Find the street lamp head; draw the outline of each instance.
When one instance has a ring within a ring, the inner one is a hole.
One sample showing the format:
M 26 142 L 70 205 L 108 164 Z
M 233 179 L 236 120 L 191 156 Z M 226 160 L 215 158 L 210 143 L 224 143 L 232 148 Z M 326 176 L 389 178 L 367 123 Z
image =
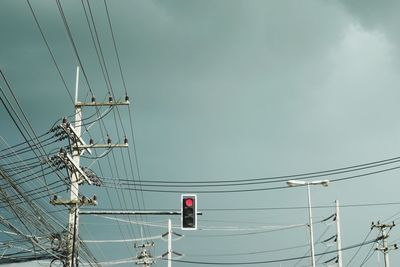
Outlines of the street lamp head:
M 321 183 L 322 186 L 327 187 L 328 187 L 330 181 L 328 180 L 322 180 Z
M 326 187 L 328 186 L 330 181 L 328 180 L 318 180 L 320 181 L 316 181 L 308 182 L 312 185 L 321 185 L 325 187 Z
M 288 186 L 291 187 L 307 185 L 323 185 L 321 186 L 327 187 L 328 186 L 330 181 L 328 180 L 311 181 L 293 180 L 288 180 L 287 183 Z
M 307 183 L 306 181 L 294 180 L 289 180 L 288 179 L 287 184 L 289 187 L 293 187 L 297 186 L 306 185 Z

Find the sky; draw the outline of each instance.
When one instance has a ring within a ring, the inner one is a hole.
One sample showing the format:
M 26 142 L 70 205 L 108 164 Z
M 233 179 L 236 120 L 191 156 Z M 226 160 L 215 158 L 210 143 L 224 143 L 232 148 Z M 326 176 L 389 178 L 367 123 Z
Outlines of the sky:
M 127 135 L 130 149 L 117 150 L 98 160 L 86 159 L 81 161 L 106 181 L 131 180 L 130 186 L 104 187 L 81 186 L 84 194 L 98 196 L 99 206 L 84 209 L 179 210 L 181 193 L 190 192 L 197 193 L 199 211 L 204 212 L 198 219 L 199 231 L 180 231 L 179 215 L 172 218 L 176 231 L 186 236 L 173 244 L 173 250 L 186 255 L 180 259 L 191 262 L 173 262 L 174 266 L 200 265 L 193 262 L 231 263 L 262 262 L 253 266 L 308 266 L 310 260 L 284 260 L 309 255 L 307 192 L 305 187 L 288 188 L 285 176 L 340 169 L 398 157 L 400 126 L 398 122 L 400 91 L 400 22 L 398 18 L 399 1 L 332 1 L 305 0 L 301 1 L 241 1 L 237 0 L 171 1 L 118 0 L 118 1 L 104 1 L 60 1 L 87 80 L 81 72 L 78 97 L 80 101 L 90 101 L 92 92 L 100 102 L 108 97 L 110 83 L 115 99 L 123 99 L 128 93 L 131 105 L 112 110 L 85 133 L 82 138 L 105 142 L 107 132 L 115 143 Z M 75 73 L 78 61 L 55 1 L 29 0 L 59 69 L 59 73 L 46 46 L 27 1 L 0 0 L 0 67 L 34 130 L 38 135 L 47 131 L 64 117 L 74 115 Z M 332 250 L 336 247 L 320 243 L 335 234 L 335 223 L 320 223 L 335 212 L 334 201 L 340 200 L 342 247 L 347 248 L 378 237 L 378 230 L 370 230 L 371 222 L 399 222 L 398 177 L 397 162 L 373 168 L 328 176 L 316 175 L 308 180 L 332 179 L 328 187 L 312 186 L 311 193 L 317 254 Z M 165 232 L 168 216 L 121 217 L 109 218 L 82 215 L 80 223 L 81 240 L 126 239 L 159 235 Z M 100 263 L 135 257 L 133 242 L 117 243 L 88 244 Z M 343 265 L 383 266 L 383 254 L 371 250 L 372 244 L 343 251 Z M 0 106 L 2 147 L 25 141 L 4 107 Z M 85 15 L 90 8 L 110 81 L 104 79 Z M 166 251 L 167 243 L 157 238 L 152 253 L 159 256 Z M 281 176 L 271 183 L 237 185 L 244 181 Z M 389 245 L 400 241 L 400 228 L 394 226 L 389 235 Z M 399 251 L 390 251 L 389 257 L 393 267 L 400 263 Z M 84 119 L 98 116 L 90 107 L 83 109 Z M 336 255 L 317 256 L 317 267 Z M 161 186 L 158 181 L 170 182 L 179 181 L 176 187 Z M 191 186 L 187 183 L 204 182 L 208 187 Z M 67 144 L 56 143 L 50 154 Z M 230 180 L 235 186 L 214 186 Z M 157 260 L 156 266 L 168 266 L 164 260 Z M 119 57 L 124 83 L 121 77 L 115 46 Z M 9 266 L 37 266 L 31 263 Z M 112 25 L 110 32 L 107 9 Z M 0 87 L 7 90 L 3 80 Z M 159 186 L 148 186 L 152 181 Z

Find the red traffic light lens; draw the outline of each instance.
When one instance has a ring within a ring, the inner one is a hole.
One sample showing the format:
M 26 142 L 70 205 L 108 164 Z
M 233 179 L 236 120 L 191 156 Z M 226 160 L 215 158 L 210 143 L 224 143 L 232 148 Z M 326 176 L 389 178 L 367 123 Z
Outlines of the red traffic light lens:
M 193 199 L 192 198 L 189 198 L 185 199 L 185 206 L 190 207 L 194 206 L 193 205 Z

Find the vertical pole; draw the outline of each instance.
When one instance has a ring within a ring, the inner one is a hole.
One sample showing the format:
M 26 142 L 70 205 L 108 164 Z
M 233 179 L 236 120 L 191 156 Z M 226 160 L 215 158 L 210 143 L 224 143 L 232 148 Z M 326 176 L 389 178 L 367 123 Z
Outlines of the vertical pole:
M 79 213 L 79 209 L 78 204 L 74 204 L 76 205 L 71 206 L 69 213 L 69 218 L 67 248 L 67 252 L 66 267 L 78 267 L 78 256 L 79 244 L 78 235 Z M 70 201 L 77 200 L 79 196 L 79 190 L 78 185 L 79 173 L 76 171 L 71 171 Z M 75 130 L 79 138 L 81 134 L 81 124 L 82 116 L 81 107 L 75 105 Z M 75 164 L 79 167 L 80 161 L 80 154 L 79 150 L 72 149 L 72 158 Z M 76 104 L 78 97 L 79 71 L 79 67 L 77 67 L 76 80 L 75 100 L 75 104 Z
M 394 222 L 391 224 L 381 224 L 378 220 L 378 224 L 372 223 L 371 228 L 379 228 L 381 235 L 379 238 L 383 240 L 382 243 L 383 241 L 382 247 L 377 247 L 376 250 L 382 251 L 384 255 L 384 263 L 385 267 L 389 267 L 389 251 L 393 249 L 397 249 L 397 245 L 395 243 L 394 245 L 390 247 L 388 246 L 388 242 L 387 240 L 389 236 L 388 235 L 388 231 L 387 233 L 386 228 L 392 229 L 395 225 Z
M 168 267 L 172 267 L 172 260 L 171 262 L 172 256 L 172 228 L 171 219 L 169 219 L 168 222 Z
M 384 259 L 385 267 L 389 267 L 389 257 L 388 253 L 389 251 L 387 241 L 388 236 L 387 235 L 385 229 L 382 229 L 383 241 L 383 247 Z
M 339 204 L 339 200 L 337 200 L 335 201 L 336 207 L 336 222 L 337 238 L 337 242 L 336 240 L 337 246 L 337 251 L 338 263 L 338 267 L 342 267 L 342 255 L 341 240 L 341 236 L 340 219 Z
M 315 267 L 315 258 L 314 245 L 313 230 L 312 213 L 311 200 L 310 187 L 310 183 L 307 183 L 308 201 L 309 220 L 310 241 L 311 253 L 311 259 L 312 267 Z
M 76 76 L 76 80 L 75 93 L 75 103 L 79 102 L 78 101 L 78 94 L 79 90 L 78 92 L 79 78 L 79 66 L 77 66 Z

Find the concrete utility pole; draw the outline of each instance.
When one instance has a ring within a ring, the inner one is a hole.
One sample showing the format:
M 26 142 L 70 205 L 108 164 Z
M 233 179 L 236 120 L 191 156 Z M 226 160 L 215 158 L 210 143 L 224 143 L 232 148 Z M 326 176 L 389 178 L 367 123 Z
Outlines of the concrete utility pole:
M 75 98 L 75 122 L 74 127 L 64 119 L 62 124 L 60 126 L 67 134 L 70 139 L 71 148 L 70 148 L 72 155 L 68 154 L 68 152 L 61 150 L 59 156 L 59 158 L 63 161 L 70 171 L 70 179 L 71 183 L 70 188 L 70 200 L 59 200 L 55 195 L 50 203 L 54 205 L 70 205 L 69 214 L 68 233 L 66 243 L 66 257 L 64 266 L 69 267 L 77 267 L 79 262 L 78 254 L 79 248 L 79 238 L 78 234 L 79 224 L 79 206 L 84 204 L 95 205 L 97 204 L 97 200 L 95 196 L 91 199 L 87 199 L 86 197 L 79 198 L 79 184 L 84 181 L 91 185 L 95 182 L 87 176 L 85 172 L 80 166 L 80 156 L 86 151 L 91 154 L 90 148 L 104 148 L 109 149 L 119 147 L 126 147 L 128 146 L 126 137 L 124 144 L 111 144 L 111 140 L 106 144 L 94 144 L 91 142 L 87 146 L 81 137 L 82 115 L 82 107 L 87 106 L 95 107 L 104 106 L 129 105 L 129 100 L 127 95 L 124 101 L 114 101 L 111 95 L 109 98 L 109 102 L 96 102 L 94 96 L 92 96 L 92 102 L 86 103 L 78 101 L 79 83 L 79 67 L 77 67 L 76 77 Z
M 168 221 L 168 267 L 172 267 L 172 260 L 171 262 L 172 256 L 172 224 L 170 218 Z
M 375 228 L 379 229 L 381 236 L 378 238 L 383 240 L 382 245 L 381 247 L 377 247 L 376 250 L 382 251 L 384 255 L 384 259 L 385 267 L 389 267 L 389 256 L 388 254 L 390 250 L 393 250 L 398 249 L 397 244 L 392 245 L 388 247 L 387 239 L 389 236 L 387 230 L 386 232 L 386 228 L 389 228 L 390 231 L 395 225 L 393 221 L 391 224 L 382 224 L 378 221 L 377 225 L 373 222 L 371 225 L 371 229 Z
M 337 248 L 337 259 L 338 267 L 342 267 L 342 255 L 341 240 L 340 219 L 339 204 L 339 200 L 337 200 L 335 201 L 336 207 L 336 226 L 337 236 L 336 240 Z
M 162 255 L 162 257 L 163 259 L 166 255 L 167 257 L 168 267 L 172 267 L 172 254 L 174 254 L 178 256 L 183 256 L 183 254 L 176 252 L 172 250 L 172 235 L 178 236 L 179 237 L 183 237 L 183 235 L 173 232 L 172 228 L 172 224 L 170 218 L 168 221 L 168 232 L 162 235 L 162 237 L 168 236 L 168 247 L 167 252 Z
M 79 246 L 78 241 L 79 209 L 79 204 L 75 204 L 71 206 L 69 213 L 68 233 L 67 248 L 67 259 L 66 263 L 67 267 L 78 266 L 78 248 Z M 71 201 L 79 199 L 79 173 L 76 168 L 71 174 L 70 199 Z M 80 106 L 79 107 L 75 106 L 75 131 L 78 138 L 82 137 L 81 136 L 82 110 Z M 72 161 L 79 169 L 80 163 L 80 151 L 77 149 L 72 149 Z M 78 99 L 79 77 L 79 67 L 77 67 L 76 78 L 75 103 L 77 103 Z

